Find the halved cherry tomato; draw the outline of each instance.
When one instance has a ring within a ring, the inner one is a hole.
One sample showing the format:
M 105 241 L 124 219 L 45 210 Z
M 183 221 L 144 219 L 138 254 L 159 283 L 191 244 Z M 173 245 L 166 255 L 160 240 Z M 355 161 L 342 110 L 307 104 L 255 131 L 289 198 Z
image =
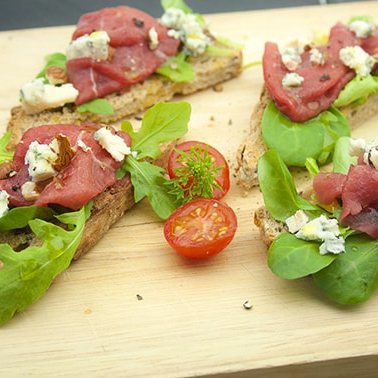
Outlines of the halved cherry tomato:
M 191 258 L 206 258 L 219 253 L 233 240 L 237 227 L 237 219 L 235 214 L 231 207 L 215 199 L 205 198 L 201 198 L 192 200 L 182 205 L 174 211 L 166 221 L 164 225 L 164 235 L 167 241 L 178 253 Z
M 208 156 L 211 157 L 212 164 L 218 169 L 222 167 L 217 173 L 215 179 L 220 188 L 214 187 L 212 193 L 214 199 L 220 199 L 226 195 L 230 187 L 230 175 L 228 163 L 225 158 L 218 150 L 206 143 L 195 141 L 187 141 L 177 145 L 175 149 L 170 153 L 167 170 L 170 178 L 175 179 L 179 177 L 178 173 L 178 169 L 185 167 L 186 161 L 182 159 L 182 155 L 176 150 L 182 151 L 193 156 L 190 149 L 195 148 L 198 153 L 203 157 L 206 149 Z M 200 180 L 202 179 L 201 174 L 201 169 L 198 173 L 196 171 L 197 179 L 193 173 L 189 172 L 187 178 L 186 176 L 187 184 L 182 188 L 186 189 L 190 187 L 195 179 Z M 198 197 L 203 197 L 203 195 L 199 195 Z

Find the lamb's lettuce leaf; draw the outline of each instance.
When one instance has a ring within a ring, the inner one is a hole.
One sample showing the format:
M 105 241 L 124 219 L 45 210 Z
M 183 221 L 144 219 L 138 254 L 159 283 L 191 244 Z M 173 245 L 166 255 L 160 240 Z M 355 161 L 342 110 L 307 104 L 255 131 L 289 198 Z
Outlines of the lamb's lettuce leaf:
M 346 252 L 338 256 L 333 263 L 313 275 L 314 282 L 329 299 L 342 304 L 354 304 L 363 302 L 369 299 L 378 287 L 378 249 L 376 241 L 364 234 L 355 234 L 348 238 L 346 244 Z
M 302 209 L 310 211 L 317 211 L 319 208 L 301 197 L 297 192 L 293 178 L 291 174 L 280 155 L 276 150 L 271 149 L 265 152 L 260 158 L 258 162 L 258 176 L 259 184 L 264 200 L 265 205 L 272 216 L 277 220 L 283 222 L 289 217 L 293 215 L 297 210 Z
M 59 221 L 67 226 L 67 230 L 55 224 L 39 219 L 29 220 L 30 229 L 44 242 L 41 246 L 31 246 L 19 252 L 15 252 L 8 244 L 0 244 L 0 325 L 11 318 L 17 312 L 23 311 L 42 296 L 50 286 L 58 274 L 68 267 L 80 242 L 84 229 L 86 219 L 89 213 L 89 205 L 78 211 L 66 213 L 56 216 Z
M 348 122 L 341 112 L 332 106 L 329 110 L 323 112 L 318 116 L 302 123 L 297 123 L 293 122 L 279 111 L 272 100 L 270 101 L 265 109 L 261 125 L 264 141 L 267 147 L 278 151 L 285 164 L 289 166 L 297 166 L 301 167 L 305 166 L 307 158 L 314 158 L 320 166 L 330 162 L 337 139 L 342 136 L 350 136 L 350 130 Z

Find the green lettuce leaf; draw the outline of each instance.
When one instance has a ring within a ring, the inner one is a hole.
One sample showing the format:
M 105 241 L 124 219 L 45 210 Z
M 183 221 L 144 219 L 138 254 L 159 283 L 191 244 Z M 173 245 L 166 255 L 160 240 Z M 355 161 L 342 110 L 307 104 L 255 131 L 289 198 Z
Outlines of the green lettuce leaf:
M 168 78 L 174 82 L 181 82 L 193 80 L 195 79 L 195 76 L 192 65 L 186 61 L 187 56 L 180 51 L 176 56 L 170 58 L 159 67 L 155 72 Z
M 190 119 L 191 107 L 188 102 L 181 102 L 177 103 L 158 103 L 146 111 L 143 118 L 141 128 L 135 133 L 130 122 L 123 122 L 121 126 L 123 131 L 129 133 L 132 138 L 132 146 L 133 150 L 137 151 L 139 160 L 149 157 L 155 160 L 161 155 L 160 144 L 166 142 L 171 141 L 181 137 L 188 131 L 188 123 Z
M 15 229 L 20 229 L 25 227 L 28 225 L 29 221 L 37 218 L 42 219 L 47 221 L 52 219 L 55 213 L 51 208 L 38 206 L 33 205 L 33 206 L 16 207 L 7 212 L 4 216 L 0 217 L 0 232 L 3 231 Z
M 355 304 L 363 302 L 370 298 L 378 286 L 378 249 L 377 242 L 366 235 L 360 234 L 349 236 L 346 242 L 346 253 L 340 254 L 336 260 L 331 264 L 313 275 L 314 282 L 329 299 L 341 304 Z
M 349 125 L 343 114 L 333 107 L 318 116 L 302 123 L 296 123 L 292 121 L 278 110 L 273 101 L 270 101 L 265 109 L 261 125 L 264 141 L 268 148 L 274 149 L 278 151 L 281 157 L 287 165 L 303 167 L 306 163 L 306 158 L 314 158 L 320 166 L 328 163 L 332 157 L 334 146 L 338 138 L 342 136 L 350 136 L 350 130 Z
M 151 206 L 158 216 L 163 219 L 167 218 L 177 206 L 176 199 L 171 195 L 167 189 L 166 180 L 163 175 L 164 170 L 145 160 L 145 158 L 155 160 L 161 155 L 161 151 L 160 147 L 162 143 L 172 141 L 181 137 L 187 133 L 191 110 L 190 103 L 184 102 L 178 103 L 158 103 L 148 110 L 143 117 L 142 124 L 139 130 L 135 133 L 130 122 L 123 122 L 121 126 L 123 131 L 128 132 L 132 139 L 132 149 L 137 152 L 137 160 L 131 154 L 125 161 L 122 166 L 117 172 L 117 178 L 123 177 L 126 173 L 130 173 L 131 181 L 134 188 L 134 198 L 137 203 L 143 198 L 147 197 Z
M 46 76 L 46 72 L 49 67 L 53 66 L 57 66 L 62 69 L 66 71 L 66 58 L 65 54 L 58 52 L 54 53 L 53 53 L 46 56 L 45 61 L 46 61 L 45 65 L 42 70 L 38 73 L 36 77 L 39 78 L 45 78 L 47 82 Z
M 301 197 L 297 192 L 293 178 L 290 172 L 277 151 L 273 150 L 267 150 L 260 158 L 258 162 L 258 177 L 260 189 L 262 193 L 265 205 L 272 216 L 278 221 L 285 222 L 287 218 L 293 215 L 299 209 L 316 212 L 320 209 Z
M 43 242 L 42 247 L 32 246 L 16 253 L 8 244 L 0 244 L 0 304 L 0 325 L 12 318 L 15 313 L 23 311 L 41 297 L 48 289 L 58 274 L 68 267 L 79 244 L 83 233 L 86 219 L 89 210 L 84 206 L 81 210 L 56 216 L 59 221 L 67 225 L 68 230 L 40 219 L 30 220 L 29 225 L 32 230 Z
M 347 83 L 340 93 L 338 97 L 334 103 L 334 106 L 340 107 L 352 104 L 356 104 L 357 105 L 363 103 L 367 98 L 367 97 L 373 93 L 378 92 L 378 77 L 370 75 L 363 77 L 357 76 Z
M 186 3 L 182 0 L 161 0 L 161 4 L 162 8 L 166 11 L 167 9 L 172 8 L 181 9 L 184 13 L 188 14 L 193 13 L 192 9 L 186 5 Z
M 11 136 L 11 132 L 9 131 L 8 131 L 4 133 L 0 140 L 0 164 L 4 162 L 5 161 L 14 159 L 13 158 L 14 152 L 12 151 L 7 151 L 6 148 L 7 145 L 10 140 Z
M 134 198 L 137 203 L 145 197 L 147 197 L 151 206 L 157 215 L 162 219 L 167 219 L 171 213 L 176 209 L 176 198 L 169 193 L 165 184 L 166 180 L 163 175 L 164 169 L 145 161 L 138 161 L 131 156 L 129 156 L 124 163 L 123 169 L 127 170 L 131 175 L 131 179 L 134 189 Z
M 309 242 L 299 239 L 295 235 L 285 232 L 276 237 L 268 250 L 268 265 L 272 272 L 279 277 L 287 279 L 295 279 L 307 276 L 323 269 L 332 263 L 337 257 L 337 255 L 331 254 L 320 255 L 319 251 L 319 243 L 315 242 Z
M 114 110 L 112 106 L 108 100 L 103 98 L 98 98 L 94 99 L 77 106 L 76 109 L 79 112 L 90 112 L 96 114 L 104 114 L 102 115 L 114 114 Z

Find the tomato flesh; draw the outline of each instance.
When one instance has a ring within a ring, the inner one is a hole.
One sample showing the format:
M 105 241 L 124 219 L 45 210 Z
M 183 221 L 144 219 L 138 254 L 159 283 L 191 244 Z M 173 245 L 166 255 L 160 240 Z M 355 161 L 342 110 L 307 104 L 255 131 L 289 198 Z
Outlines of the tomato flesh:
M 189 201 L 177 208 L 166 221 L 164 225 L 164 235 L 167 241 L 178 253 L 191 258 L 206 258 L 217 254 L 230 244 L 236 232 L 237 226 L 237 219 L 235 214 L 231 207 L 215 199 L 205 198 L 200 198 Z
M 218 173 L 215 180 L 221 189 L 214 187 L 213 190 L 213 198 L 220 199 L 224 197 L 230 188 L 230 177 L 229 166 L 225 158 L 217 149 L 206 143 L 195 141 L 187 141 L 177 145 L 175 149 L 170 154 L 167 168 L 169 176 L 172 179 L 177 178 L 177 168 L 181 167 L 186 163 L 180 160 L 180 153 L 176 150 L 182 151 L 189 154 L 193 147 L 197 147 L 202 149 L 202 151 L 207 150 L 208 155 L 210 155 L 217 168 L 223 167 Z M 193 177 L 188 177 L 188 182 L 184 189 L 190 186 L 193 180 Z

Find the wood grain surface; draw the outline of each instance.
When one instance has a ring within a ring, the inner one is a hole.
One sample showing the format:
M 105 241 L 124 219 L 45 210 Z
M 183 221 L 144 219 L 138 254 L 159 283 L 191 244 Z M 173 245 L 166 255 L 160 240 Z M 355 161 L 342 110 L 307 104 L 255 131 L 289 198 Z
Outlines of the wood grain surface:
M 162 223 L 153 213 L 145 200 L 138 204 L 114 226 L 95 248 L 60 275 L 43 298 L 0 328 L 0 373 L 2 377 L 77 377 L 182 377 L 195 376 L 244 377 L 294 377 L 375 376 L 378 365 L 378 294 L 374 295 L 367 303 L 353 307 L 337 306 L 324 299 L 309 278 L 293 281 L 285 281 L 274 276 L 267 266 L 265 248 L 253 223 L 253 210 L 263 203 L 258 188 L 245 194 L 234 183 L 225 201 L 237 212 L 239 227 L 233 243 L 218 256 L 204 261 L 189 261 L 173 252 L 163 238 Z M 347 21 L 351 15 L 367 14 L 377 16 L 378 1 L 212 15 L 207 17 L 213 30 L 244 44 L 245 64 L 260 60 L 265 40 L 275 41 L 282 45 L 299 37 L 310 36 L 313 30 L 327 30 L 337 21 Z M 224 84 L 222 92 L 209 90 L 184 98 L 192 104 L 190 130 L 186 138 L 207 141 L 223 152 L 234 171 L 237 148 L 247 134 L 251 111 L 258 98 L 262 82 L 261 65 L 244 70 L 240 77 Z M 1 68 L 0 75 L 0 131 L 5 130 L 10 108 L 18 103 L 18 89 L 41 69 L 44 55 L 57 51 L 64 51 L 73 30 L 72 26 L 43 29 L 19 30 L 0 33 Z M 355 136 L 374 137 L 378 134 L 378 116 L 355 131 Z M 249 311 L 242 306 L 247 299 L 253 306 Z M 139 121 L 133 118 L 132 122 L 137 126 Z

